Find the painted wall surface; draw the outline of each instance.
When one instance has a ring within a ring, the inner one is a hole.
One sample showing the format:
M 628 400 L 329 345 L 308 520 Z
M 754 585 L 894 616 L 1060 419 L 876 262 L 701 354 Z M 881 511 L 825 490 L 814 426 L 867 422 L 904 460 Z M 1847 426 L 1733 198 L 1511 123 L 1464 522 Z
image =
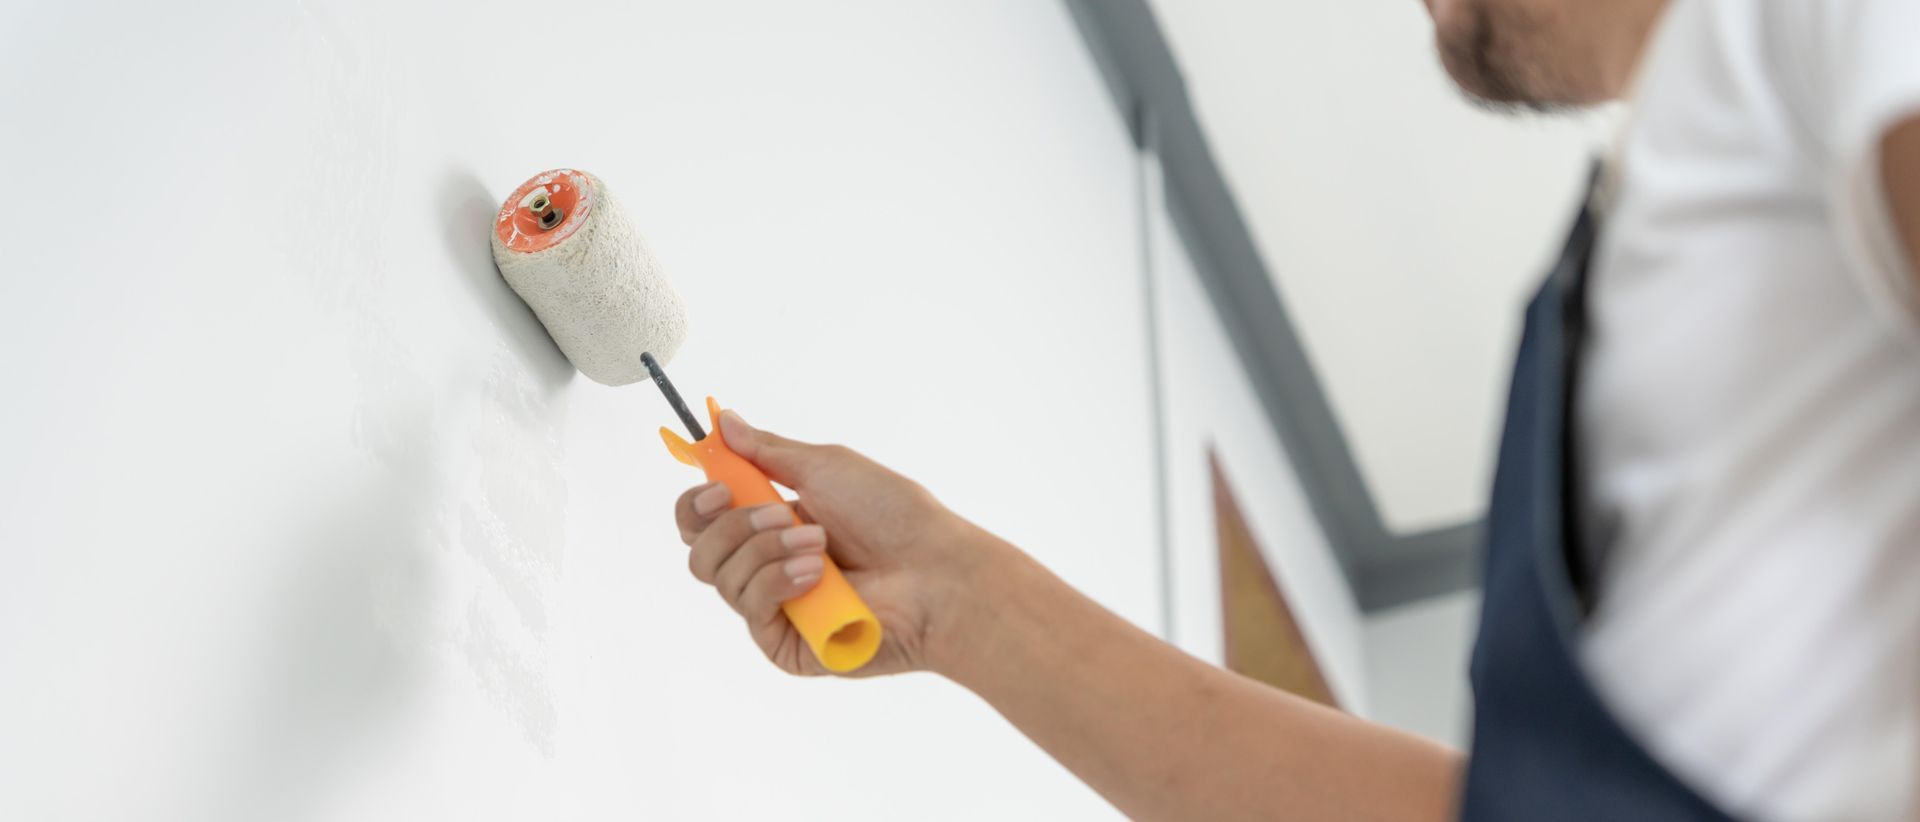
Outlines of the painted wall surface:
M 1113 812 L 967 693 L 927 675 L 858 682 L 790 680 L 763 663 L 728 608 L 687 575 L 669 504 L 696 476 L 667 458 L 653 430 L 672 417 L 650 386 L 608 389 L 578 377 L 494 271 L 485 237 L 497 199 L 531 173 L 562 164 L 593 170 L 616 189 L 686 297 L 694 331 L 671 373 L 689 395 L 712 393 L 774 431 L 851 444 L 904 471 L 1131 619 L 1159 624 L 1134 154 L 1067 14 L 1053 2 L 599 2 L 534 6 L 488 0 L 443 7 L 411 2 L 43 3 L 10 6 L 0 40 L 0 170 L 17 209 L 0 227 L 8 258 L 0 320 L 0 819 L 935 819 L 1103 817 Z M 1259 457 L 1228 455 L 1242 477 L 1272 469 Z M 1261 526 L 1301 532 L 1285 505 Z
M 1464 749 L 1471 740 L 1472 700 L 1467 668 L 1478 627 L 1480 597 L 1477 591 L 1466 591 L 1369 615 L 1364 630 L 1369 701 L 1373 719 Z
M 1216 310 L 1161 198 L 1157 169 L 1149 158 L 1147 171 L 1148 237 L 1152 287 L 1161 346 L 1171 564 L 1172 637 L 1181 648 L 1218 665 L 1223 656 L 1219 539 L 1207 453 L 1216 452 L 1267 563 L 1342 707 L 1364 715 L 1369 711 L 1362 613 L 1307 503 L 1298 479 L 1217 318 Z
M 1474 107 L 1454 88 L 1438 62 L 1426 10 L 1415 0 L 1273 0 L 1165 0 L 1151 3 L 1181 65 L 1194 106 L 1351 444 L 1362 473 L 1391 527 L 1410 531 L 1475 518 L 1484 510 L 1521 308 L 1540 279 L 1571 222 L 1590 160 L 1612 128 L 1610 118 L 1498 114 Z

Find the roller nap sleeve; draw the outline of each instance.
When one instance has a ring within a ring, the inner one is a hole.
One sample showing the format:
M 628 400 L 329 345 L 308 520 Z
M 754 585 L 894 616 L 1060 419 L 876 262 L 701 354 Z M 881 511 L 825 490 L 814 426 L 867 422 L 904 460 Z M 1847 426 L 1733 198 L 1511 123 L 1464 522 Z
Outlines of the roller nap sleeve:
M 500 206 L 492 239 L 493 254 L 505 281 L 532 309 L 572 365 L 593 380 L 611 386 L 627 385 L 649 377 L 640 355 L 649 352 L 662 361 L 670 361 L 688 333 L 684 306 L 641 236 L 600 178 L 574 169 L 554 169 L 527 180 Z

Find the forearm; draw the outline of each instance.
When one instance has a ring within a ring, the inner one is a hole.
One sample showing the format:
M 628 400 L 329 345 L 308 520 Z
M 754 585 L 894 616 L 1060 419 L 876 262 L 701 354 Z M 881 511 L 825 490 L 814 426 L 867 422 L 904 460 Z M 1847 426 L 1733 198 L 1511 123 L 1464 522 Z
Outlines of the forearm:
M 1915 293 L 1920 293 L 1920 116 L 1915 116 L 1898 125 L 1887 134 L 1881 147 L 1883 180 L 1893 220 L 1907 255 L 1907 270 L 1913 281 L 1910 285 Z
M 1141 631 L 1075 591 L 1027 557 L 1006 546 L 992 573 L 956 606 L 956 629 L 940 643 L 934 668 L 980 695 L 1027 735 L 1129 816 L 1144 819 L 1323 819 L 1438 820 L 1452 817 L 1463 761 L 1456 751 L 1323 707 L 1202 662 Z

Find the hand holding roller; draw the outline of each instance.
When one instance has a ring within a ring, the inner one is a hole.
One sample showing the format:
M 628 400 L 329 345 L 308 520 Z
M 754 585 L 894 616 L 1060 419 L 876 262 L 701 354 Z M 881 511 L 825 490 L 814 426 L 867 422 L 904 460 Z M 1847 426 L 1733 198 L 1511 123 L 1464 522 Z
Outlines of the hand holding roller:
M 729 487 L 735 508 L 782 502 L 767 476 L 728 447 L 718 428 L 719 405 L 709 398 L 714 433 L 706 436 L 654 359 L 670 359 L 688 331 L 684 306 L 656 260 L 602 179 L 582 171 L 563 168 L 540 173 L 521 184 L 502 204 L 495 217 L 492 248 L 502 276 L 536 314 L 562 352 L 583 373 L 597 382 L 616 387 L 653 377 L 695 438 L 691 444 L 664 428 L 662 434 L 676 459 L 703 469 L 709 478 Z M 851 672 L 867 664 L 878 651 L 883 636 L 879 622 L 829 557 L 825 557 L 822 578 L 808 593 L 783 604 L 783 611 L 823 666 L 836 673 Z
M 882 630 L 878 619 L 850 585 L 831 557 L 827 556 L 820 581 L 809 592 L 782 604 L 783 611 L 824 667 L 838 674 L 858 670 L 874 657 L 881 644 Z M 750 507 L 783 501 L 769 479 L 754 465 L 730 450 L 719 431 L 719 406 L 711 396 L 707 399 L 713 432 L 693 443 L 687 442 L 665 426 L 660 432 L 670 452 L 681 462 L 703 469 L 709 480 L 722 483 L 732 492 L 732 508 Z
M 813 590 L 783 604 L 783 611 L 824 667 L 839 674 L 857 670 L 871 660 L 880 647 L 882 636 L 880 622 L 829 557 L 825 557 L 823 575 Z M 783 502 L 770 480 L 757 467 L 729 449 L 720 431 L 718 402 L 709 396 L 707 401 L 712 431 L 702 438 L 697 423 L 689 422 L 689 429 L 698 439 L 691 444 L 664 426 L 659 431 L 672 455 L 681 462 L 703 469 L 709 480 L 724 484 L 731 491 L 733 509 Z M 650 357 L 649 363 L 677 411 L 685 407 Z

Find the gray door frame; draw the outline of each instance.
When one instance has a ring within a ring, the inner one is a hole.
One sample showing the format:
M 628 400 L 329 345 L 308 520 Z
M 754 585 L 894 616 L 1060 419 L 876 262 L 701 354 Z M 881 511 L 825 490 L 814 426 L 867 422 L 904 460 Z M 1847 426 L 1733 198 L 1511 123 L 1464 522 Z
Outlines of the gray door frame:
M 1158 156 L 1171 220 L 1188 251 L 1248 377 L 1304 488 L 1308 502 L 1363 610 L 1371 612 L 1477 586 L 1482 525 L 1480 520 L 1413 533 L 1394 533 L 1386 525 L 1265 264 L 1197 120 L 1174 56 L 1146 0 L 1065 0 L 1067 6 L 1105 80 L 1135 145 Z M 1145 124 L 1152 123 L 1151 146 Z

